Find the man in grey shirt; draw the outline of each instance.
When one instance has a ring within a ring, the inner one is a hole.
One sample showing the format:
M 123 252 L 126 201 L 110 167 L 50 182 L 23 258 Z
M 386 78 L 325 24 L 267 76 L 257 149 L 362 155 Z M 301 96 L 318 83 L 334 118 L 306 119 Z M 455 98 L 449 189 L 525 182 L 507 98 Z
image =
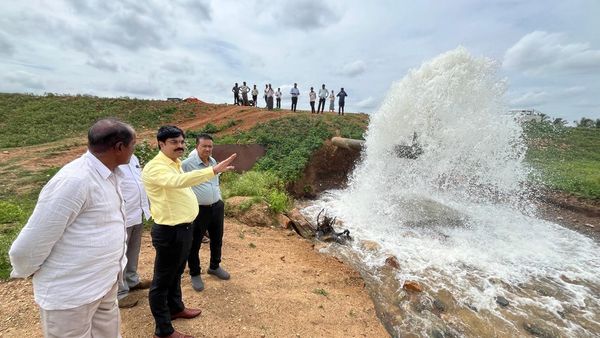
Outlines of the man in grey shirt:
M 199 206 L 199 212 L 193 223 L 193 228 L 192 244 L 188 259 L 188 263 L 189 271 L 193 288 L 197 291 L 202 291 L 205 287 L 200 275 L 201 272 L 199 254 L 203 236 L 207 230 L 210 237 L 210 266 L 206 273 L 214 275 L 221 279 L 226 280 L 230 278 L 229 273 L 220 266 L 224 221 L 224 204 L 221 198 L 221 194 L 219 184 L 219 175 L 204 183 L 191 187 L 196 196 Z M 212 157 L 213 139 L 211 135 L 203 133 L 196 136 L 196 147 L 182 163 L 182 167 L 185 172 L 207 168 L 216 165 L 217 161 Z

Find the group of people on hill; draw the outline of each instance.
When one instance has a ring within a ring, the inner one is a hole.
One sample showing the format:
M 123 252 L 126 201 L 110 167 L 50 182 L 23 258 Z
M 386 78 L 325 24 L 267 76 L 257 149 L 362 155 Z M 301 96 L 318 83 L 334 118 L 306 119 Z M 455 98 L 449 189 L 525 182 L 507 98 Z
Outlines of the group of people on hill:
M 34 298 L 40 309 L 44 337 L 121 337 L 119 308 L 136 306 L 138 300 L 130 294 L 137 289 L 149 289 L 149 306 L 155 322 L 154 337 L 193 338 L 174 329 L 172 322 L 177 319 L 191 319 L 201 314 L 201 310 L 188 308 L 182 302 L 181 277 L 187 263 L 193 289 L 201 292 L 205 287 L 200 275 L 199 250 L 206 232 L 210 238 L 210 264 L 206 272 L 222 280 L 230 279 L 229 273 L 220 266 L 224 216 L 224 207 L 219 186 L 219 174 L 233 169 L 232 162 L 236 153 L 218 164 L 212 156 L 213 138 L 208 133 L 196 136 L 196 147 L 184 161 L 179 160 L 185 149 L 184 132 L 178 127 L 170 125 L 160 127 L 157 133 L 159 153 L 142 168 L 135 155 L 136 133 L 132 126 L 115 119 L 101 119 L 88 130 L 88 151 L 59 170 L 42 189 L 32 215 L 12 245 L 9 254 L 12 266 L 11 278 L 25 278 L 33 275 Z M 141 279 L 137 271 L 144 219 L 152 217 L 151 237 L 155 252 L 154 269 L 152 281 Z
M 333 90 L 329 91 L 323 83 L 317 95 L 313 87 L 310 87 L 309 96 L 309 101 L 311 109 L 311 113 L 318 114 L 324 112 L 326 101 L 329 100 L 329 112 L 335 112 L 335 99 L 338 98 L 338 115 L 344 115 L 345 98 L 348 96 L 343 87 L 336 95 Z M 245 82 L 239 87 L 237 82 L 232 89 L 235 105 L 242 105 L 247 106 L 252 105 L 258 107 L 258 99 L 259 91 L 254 83 L 252 90 Z M 275 100 L 277 109 L 281 109 L 281 103 L 282 93 L 279 87 L 275 92 L 270 84 L 266 84 L 263 94 L 265 105 L 268 110 L 273 110 L 273 97 Z M 300 92 L 295 82 L 290 91 L 291 101 L 291 111 L 296 112 L 298 99 Z M 315 104 L 318 95 L 319 100 L 317 109 L 315 111 Z M 249 93 L 253 99 L 249 100 Z

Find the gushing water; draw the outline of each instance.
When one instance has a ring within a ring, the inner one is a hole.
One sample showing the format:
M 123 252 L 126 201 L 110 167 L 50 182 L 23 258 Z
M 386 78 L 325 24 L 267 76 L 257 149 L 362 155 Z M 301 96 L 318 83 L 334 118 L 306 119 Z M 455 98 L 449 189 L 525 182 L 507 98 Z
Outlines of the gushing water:
M 537 219 L 523 184 L 529 173 L 523 161 L 525 150 L 521 127 L 506 111 L 502 101 L 505 83 L 497 77 L 497 64 L 490 59 L 473 57 L 462 47 L 436 57 L 394 84 L 378 112 L 372 116 L 361 163 L 354 172 L 348 189 L 328 193 L 315 205 L 306 209 L 305 214 L 314 215 L 323 207 L 343 221 L 357 239 L 376 241 L 382 248 L 376 252 L 365 252 L 355 240 L 355 248 L 362 262 L 376 276 L 388 255 L 396 255 L 401 267 L 392 277 L 400 286 L 406 280 L 418 281 L 426 291 L 416 296 L 397 289 L 385 297 L 389 307 L 401 311 L 391 321 L 397 335 L 519 336 L 533 333 L 551 336 L 597 336 L 600 332 L 600 247 L 588 238 L 552 223 Z M 401 157 L 396 150 L 397 145 L 411 145 L 415 131 L 423 153 L 415 159 Z M 511 303 L 505 308 L 496 302 L 502 296 Z M 445 305 L 436 309 L 431 304 L 436 301 Z

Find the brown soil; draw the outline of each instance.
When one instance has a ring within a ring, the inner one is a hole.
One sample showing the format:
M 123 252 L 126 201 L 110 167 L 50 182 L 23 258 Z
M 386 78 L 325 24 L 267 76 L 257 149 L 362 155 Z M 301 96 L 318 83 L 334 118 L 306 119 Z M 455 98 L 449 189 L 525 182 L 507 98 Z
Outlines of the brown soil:
M 382 337 L 389 336 L 382 324 L 378 321 L 373 304 L 358 273 L 334 258 L 317 253 L 310 242 L 299 238 L 295 233 L 276 228 L 251 228 L 228 218 L 224 237 L 223 266 L 233 275 L 229 281 L 223 281 L 203 273 L 206 289 L 199 293 L 192 289 L 187 272 L 183 275 L 182 286 L 186 306 L 203 309 L 202 315 L 194 320 L 175 320 L 174 325 L 177 330 L 200 337 Z M 38 337 L 42 335 L 37 307 L 33 300 L 31 280 L 14 280 L 0 283 L 0 314 L 0 336 Z M 134 308 L 121 310 L 123 337 L 152 337 L 154 325 L 148 304 L 147 289 L 132 293 L 140 301 Z M 143 238 L 139 268 L 140 276 L 151 279 L 154 255 L 148 231 Z M 203 246 L 201 257 L 204 267 L 208 263 L 209 251 Z
M 360 156 L 360 152 L 352 150 L 336 147 L 328 140 L 323 146 L 314 153 L 306 167 L 300 179 L 288 186 L 288 189 L 294 196 L 304 198 L 314 198 L 321 192 L 330 189 L 343 187 L 347 184 L 348 178 Z

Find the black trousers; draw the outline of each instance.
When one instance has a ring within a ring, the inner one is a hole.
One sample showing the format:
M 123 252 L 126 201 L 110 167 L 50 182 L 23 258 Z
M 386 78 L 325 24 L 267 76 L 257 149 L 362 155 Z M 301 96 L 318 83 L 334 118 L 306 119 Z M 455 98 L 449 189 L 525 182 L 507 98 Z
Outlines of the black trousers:
M 345 102 L 341 101 L 338 104 L 338 115 L 343 115 L 344 113 L 344 108 Z
M 257 96 L 255 95 L 252 96 L 254 102 L 254 106 L 257 107 L 258 107 L 257 98 Z
M 154 265 L 154 273 L 152 283 L 149 292 L 149 303 L 152 314 L 155 320 L 155 334 L 160 337 L 167 336 L 173 333 L 174 329 L 171 323 L 171 315 L 183 311 L 185 307 L 182 300 L 181 283 L 181 276 L 184 270 L 187 258 L 191 247 L 193 227 L 191 223 L 185 223 L 173 226 L 154 224 L 151 231 L 152 241 L 156 254 Z
M 239 105 L 239 97 L 238 93 L 234 92 L 234 103 L 235 105 Z
M 291 110 L 295 112 L 297 107 L 297 105 L 298 97 L 296 96 L 297 97 L 292 97 L 291 100 L 292 104 L 291 102 Z
M 224 224 L 224 201 L 219 201 L 210 206 L 199 206 L 199 213 L 193 223 L 193 230 L 192 243 L 188 259 L 189 275 L 196 276 L 201 273 L 199 254 L 204 234 L 208 231 L 210 239 L 210 269 L 217 269 L 221 261 L 222 243 Z
M 319 98 L 319 102 L 317 110 L 317 112 L 324 112 L 325 103 L 326 99 L 324 98 Z
M 315 113 L 315 101 L 310 101 L 311 111 L 311 113 Z
M 277 98 L 276 101 L 276 108 L 280 109 L 281 107 L 281 98 Z

